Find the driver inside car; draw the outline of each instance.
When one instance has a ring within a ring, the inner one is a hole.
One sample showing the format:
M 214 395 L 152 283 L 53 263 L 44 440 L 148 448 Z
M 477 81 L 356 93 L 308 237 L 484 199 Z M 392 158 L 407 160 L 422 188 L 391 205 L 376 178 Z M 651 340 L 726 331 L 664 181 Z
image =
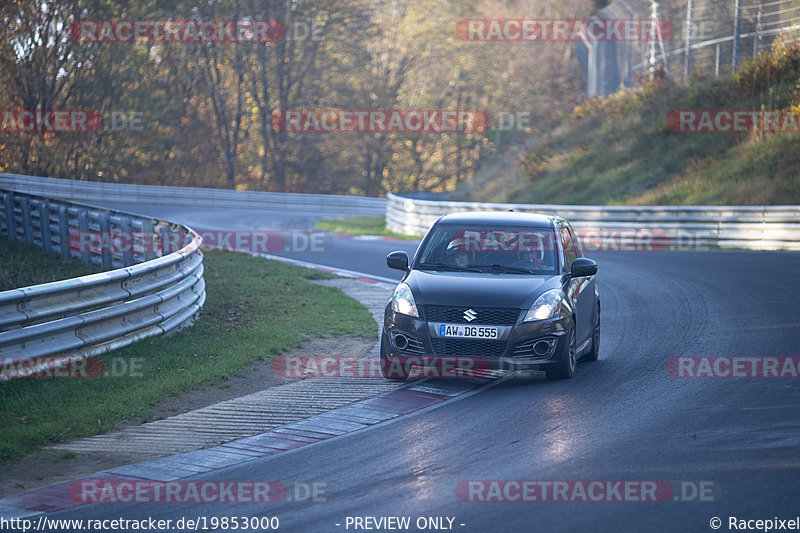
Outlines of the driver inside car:
M 462 268 L 467 268 L 469 263 L 469 255 L 466 251 L 464 238 L 457 238 L 449 243 L 445 255 L 445 264 Z

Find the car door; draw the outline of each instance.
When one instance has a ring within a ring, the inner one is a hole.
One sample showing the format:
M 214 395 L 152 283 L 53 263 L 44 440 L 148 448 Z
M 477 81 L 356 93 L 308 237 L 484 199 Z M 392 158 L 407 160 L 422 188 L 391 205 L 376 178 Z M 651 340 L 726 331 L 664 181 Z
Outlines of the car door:
M 571 302 L 576 316 L 576 343 L 578 348 L 582 348 L 585 342 L 592 337 L 595 285 L 594 275 L 590 277 L 570 278 L 565 291 Z M 564 222 L 558 226 L 564 258 L 564 272 L 569 273 L 573 260 L 583 256 L 579 244 L 575 239 L 573 230 L 568 223 Z

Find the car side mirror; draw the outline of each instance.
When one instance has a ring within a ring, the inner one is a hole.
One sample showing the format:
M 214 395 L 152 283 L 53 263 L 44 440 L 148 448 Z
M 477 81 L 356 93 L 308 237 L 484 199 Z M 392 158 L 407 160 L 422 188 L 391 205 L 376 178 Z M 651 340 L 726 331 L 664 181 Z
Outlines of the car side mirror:
M 597 265 L 595 261 L 587 258 L 576 258 L 573 262 L 571 266 L 570 277 L 586 277 L 595 275 L 597 272 Z
M 386 258 L 387 266 L 390 268 L 398 270 L 407 271 L 409 270 L 409 259 L 408 254 L 404 251 L 395 251 L 388 254 Z

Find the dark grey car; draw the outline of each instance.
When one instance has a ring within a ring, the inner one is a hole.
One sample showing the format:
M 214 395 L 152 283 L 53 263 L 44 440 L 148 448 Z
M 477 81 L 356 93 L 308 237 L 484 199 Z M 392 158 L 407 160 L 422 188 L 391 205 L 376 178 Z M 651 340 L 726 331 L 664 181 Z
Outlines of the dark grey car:
M 595 279 L 597 263 L 584 257 L 570 223 L 559 217 L 513 212 L 452 213 L 441 217 L 425 235 L 411 262 L 405 252 L 393 252 L 386 257 L 388 266 L 406 272 L 386 307 L 381 342 L 381 363 L 384 377 L 406 379 L 415 367 L 428 367 L 447 364 L 447 358 L 456 358 L 460 367 L 464 358 L 474 362 L 474 368 L 544 370 L 549 379 L 571 378 L 578 358 L 592 361 L 598 358 L 600 326 L 600 302 Z

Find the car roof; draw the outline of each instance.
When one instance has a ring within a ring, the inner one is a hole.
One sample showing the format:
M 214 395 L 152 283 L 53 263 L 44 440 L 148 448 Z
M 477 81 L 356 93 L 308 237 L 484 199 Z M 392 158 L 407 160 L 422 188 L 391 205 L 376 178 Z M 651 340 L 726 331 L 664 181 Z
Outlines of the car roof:
M 550 228 L 554 222 L 561 220 L 559 217 L 537 213 L 501 211 L 480 211 L 478 212 L 458 212 L 445 215 L 438 220 L 436 224 L 459 225 L 473 224 L 482 225 L 511 225 L 528 226 L 540 228 Z

